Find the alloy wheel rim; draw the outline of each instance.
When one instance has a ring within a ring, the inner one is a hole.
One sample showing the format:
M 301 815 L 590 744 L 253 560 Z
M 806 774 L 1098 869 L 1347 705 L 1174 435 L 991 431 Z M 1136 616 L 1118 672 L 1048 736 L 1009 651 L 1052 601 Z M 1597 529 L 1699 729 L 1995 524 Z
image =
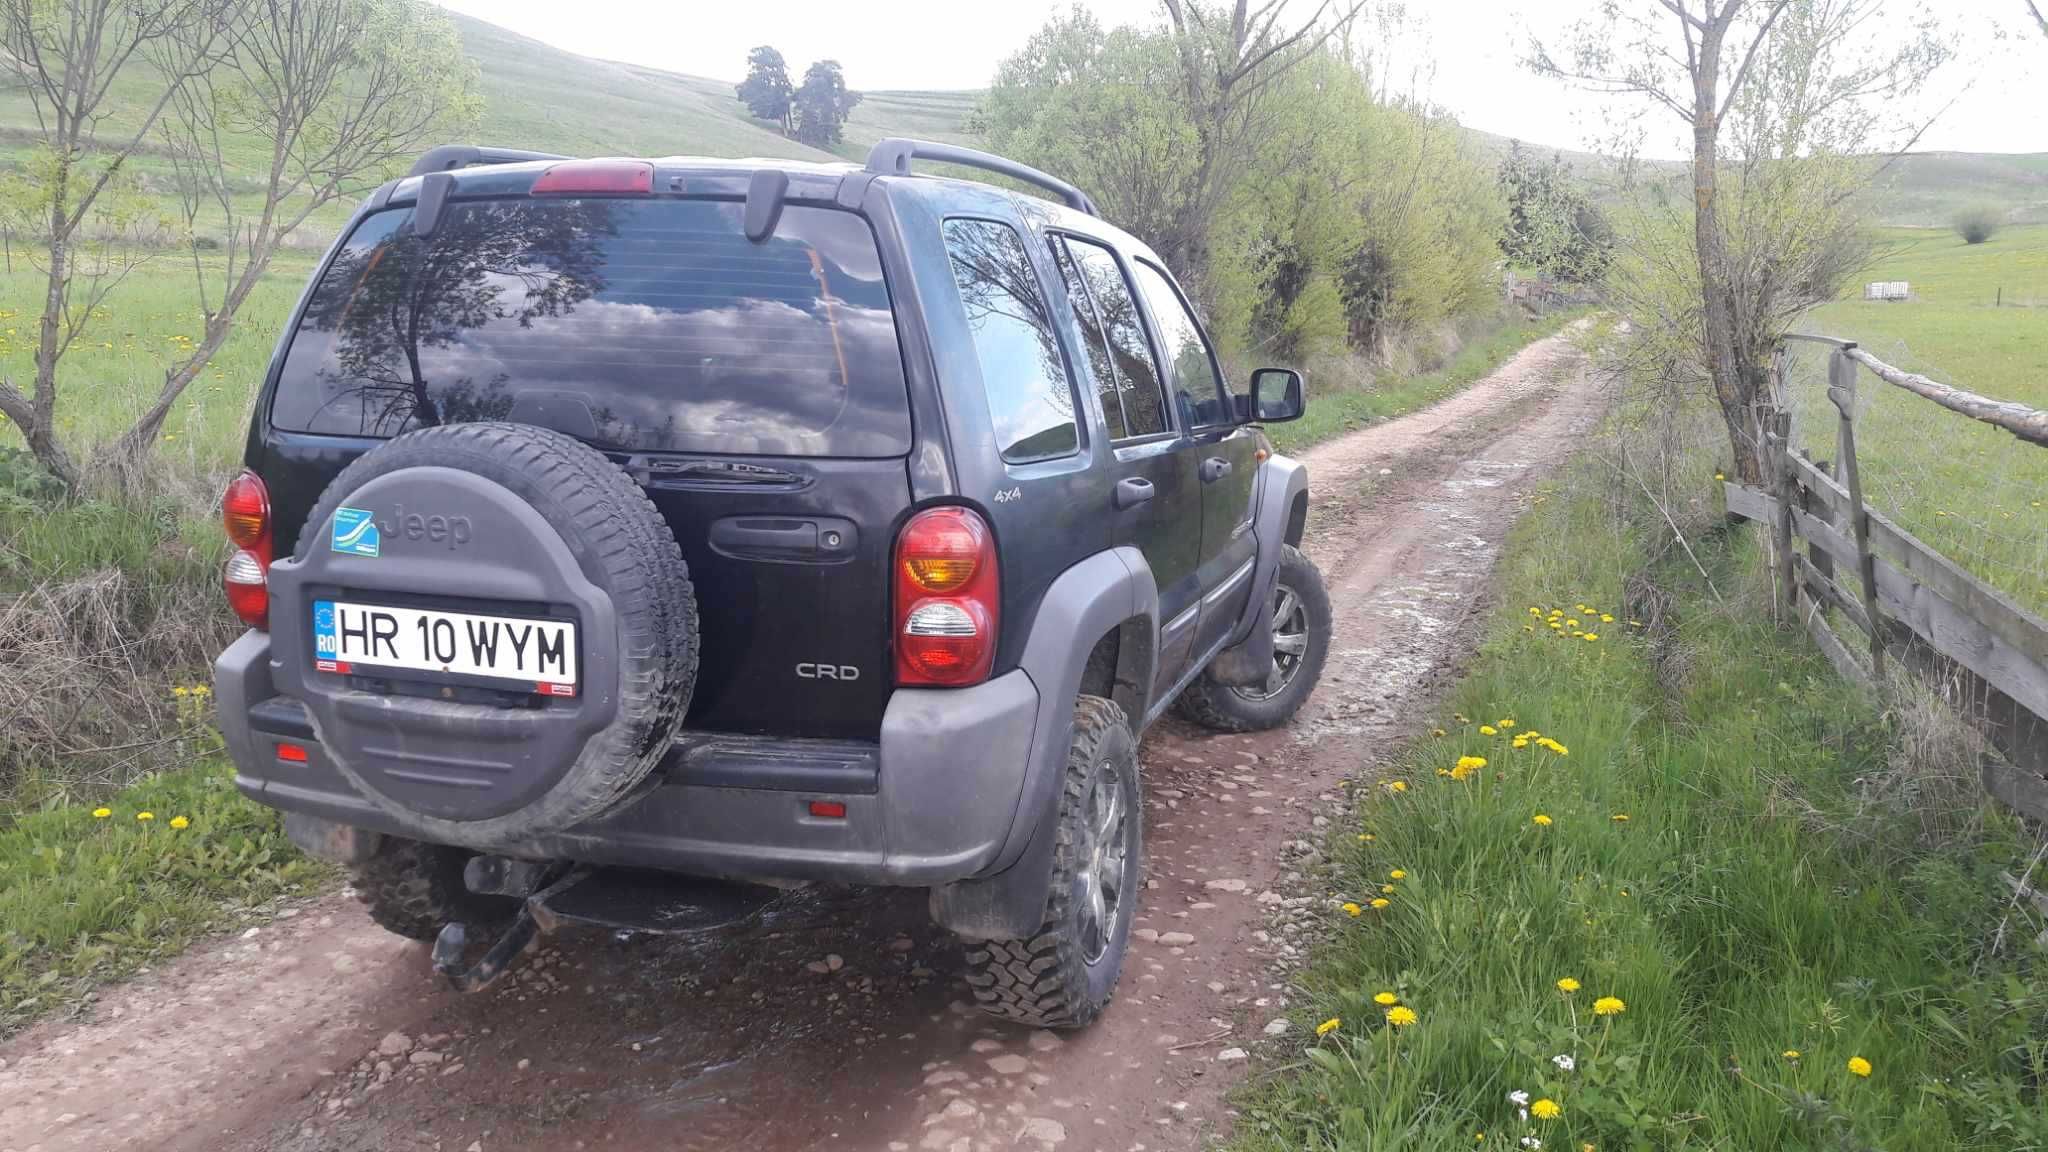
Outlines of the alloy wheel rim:
M 1127 808 L 1121 783 L 1115 771 L 1105 765 L 1090 789 L 1080 884 L 1081 945 L 1084 958 L 1090 965 L 1099 962 L 1109 949 L 1123 897 L 1123 887 L 1128 851 L 1126 832 Z
M 1306 656 L 1310 639 L 1309 624 L 1305 602 L 1295 590 L 1283 583 L 1276 586 L 1269 621 L 1273 642 L 1273 660 L 1265 680 L 1260 684 L 1233 687 L 1233 691 L 1247 700 L 1258 701 L 1270 700 L 1284 692 L 1298 675 Z

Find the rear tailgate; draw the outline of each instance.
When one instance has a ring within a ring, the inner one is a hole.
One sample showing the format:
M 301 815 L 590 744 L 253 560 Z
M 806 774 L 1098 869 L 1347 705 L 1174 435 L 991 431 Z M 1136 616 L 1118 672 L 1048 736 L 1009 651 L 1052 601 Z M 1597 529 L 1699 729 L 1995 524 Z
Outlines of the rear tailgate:
M 276 378 L 259 467 L 272 484 L 281 539 L 293 540 L 319 486 L 368 441 L 439 423 L 501 419 L 556 428 L 612 454 L 647 490 L 680 542 L 695 584 L 704 635 L 689 726 L 701 730 L 875 739 L 889 690 L 890 536 L 911 502 L 904 458 L 911 449 L 911 427 L 896 327 L 872 231 L 859 215 L 824 207 L 788 204 L 766 240 L 746 239 L 740 203 L 673 196 L 518 196 L 450 200 L 423 239 L 405 205 L 364 217 L 315 286 Z

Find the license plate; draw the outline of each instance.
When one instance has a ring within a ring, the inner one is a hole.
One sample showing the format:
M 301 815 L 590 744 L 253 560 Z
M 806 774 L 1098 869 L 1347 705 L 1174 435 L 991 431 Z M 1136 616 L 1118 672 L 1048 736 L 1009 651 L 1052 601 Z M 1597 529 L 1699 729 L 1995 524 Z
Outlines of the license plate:
M 546 695 L 574 697 L 578 681 L 576 624 L 566 621 L 481 615 L 327 600 L 314 601 L 312 619 L 315 666 L 318 671 L 347 674 L 363 669 L 384 669 L 521 682 L 531 690 Z

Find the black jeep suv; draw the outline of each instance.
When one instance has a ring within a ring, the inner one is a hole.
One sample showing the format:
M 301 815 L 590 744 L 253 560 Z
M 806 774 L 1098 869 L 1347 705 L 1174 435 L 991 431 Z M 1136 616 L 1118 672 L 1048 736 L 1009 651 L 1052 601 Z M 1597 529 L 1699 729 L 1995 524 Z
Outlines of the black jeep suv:
M 927 887 L 935 919 L 967 940 L 976 994 L 998 1016 L 1055 1027 L 1085 1025 L 1112 994 L 1140 883 L 1138 734 L 1173 702 L 1199 723 L 1236 732 L 1283 724 L 1314 688 L 1327 652 L 1331 612 L 1318 573 L 1301 554 L 1307 477 L 1253 426 L 1301 414 L 1301 377 L 1267 368 L 1233 391 L 1187 301 L 1156 257 L 1064 182 L 999 157 L 944 145 L 886 139 L 863 167 L 694 158 L 581 160 L 461 146 L 441 147 L 368 197 L 322 262 L 280 341 L 256 404 L 243 472 L 224 494 L 227 598 L 251 628 L 217 661 L 217 700 L 243 792 L 282 811 L 297 843 L 347 865 L 380 924 L 435 943 L 435 962 L 463 987 L 483 982 L 558 919 L 619 920 L 622 903 L 587 891 L 658 890 L 646 922 L 698 927 L 740 914 L 761 882 L 820 881 Z M 910 174 L 913 157 L 976 167 L 1053 192 L 1061 204 L 975 182 Z

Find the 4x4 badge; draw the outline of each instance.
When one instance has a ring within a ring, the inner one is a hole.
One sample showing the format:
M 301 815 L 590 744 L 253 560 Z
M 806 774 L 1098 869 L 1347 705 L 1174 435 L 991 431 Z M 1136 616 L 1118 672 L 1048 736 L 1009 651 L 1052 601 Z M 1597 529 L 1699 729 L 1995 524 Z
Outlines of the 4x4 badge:
M 373 558 L 379 557 L 380 547 L 380 532 L 371 512 L 342 506 L 334 513 L 331 536 L 331 549 L 338 553 Z

